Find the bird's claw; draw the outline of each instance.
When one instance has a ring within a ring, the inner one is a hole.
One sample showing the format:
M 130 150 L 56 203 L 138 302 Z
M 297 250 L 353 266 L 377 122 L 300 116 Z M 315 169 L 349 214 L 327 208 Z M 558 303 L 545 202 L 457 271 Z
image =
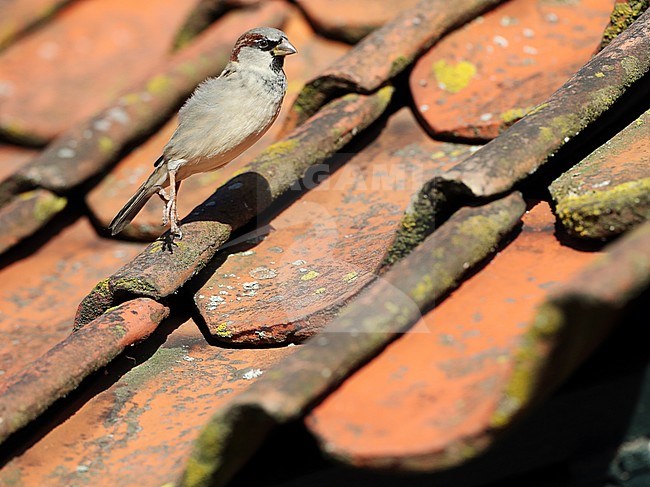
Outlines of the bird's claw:
M 183 233 L 177 224 L 172 224 L 172 229 L 171 227 L 170 232 L 174 240 L 182 240 L 183 236 Z

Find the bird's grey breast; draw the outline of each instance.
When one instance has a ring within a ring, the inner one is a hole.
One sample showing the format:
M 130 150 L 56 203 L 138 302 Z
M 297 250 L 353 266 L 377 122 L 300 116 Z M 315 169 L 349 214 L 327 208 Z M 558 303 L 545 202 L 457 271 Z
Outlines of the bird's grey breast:
M 240 69 L 218 78 L 210 79 L 201 84 L 179 112 L 179 126 L 164 150 L 165 160 L 183 159 L 217 167 L 228 162 L 249 147 L 265 133 L 278 115 L 286 89 L 286 76 L 273 73 L 261 72 Z M 209 170 L 215 167 L 207 167 L 200 170 Z

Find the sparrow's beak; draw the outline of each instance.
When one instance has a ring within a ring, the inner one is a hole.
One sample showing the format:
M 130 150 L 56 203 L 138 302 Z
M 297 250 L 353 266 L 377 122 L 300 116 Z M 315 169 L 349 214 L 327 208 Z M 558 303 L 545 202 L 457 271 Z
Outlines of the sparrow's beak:
M 284 56 L 293 54 L 297 53 L 297 49 L 284 37 L 281 42 L 272 50 L 273 55 L 278 56 Z

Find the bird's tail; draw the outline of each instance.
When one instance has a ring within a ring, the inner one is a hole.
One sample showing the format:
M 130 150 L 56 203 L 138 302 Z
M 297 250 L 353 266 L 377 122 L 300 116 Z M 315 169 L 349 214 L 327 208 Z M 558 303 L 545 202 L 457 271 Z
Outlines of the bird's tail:
M 160 164 L 154 170 L 147 180 L 143 183 L 135 193 L 118 213 L 111 222 L 109 226 L 112 236 L 120 233 L 128 223 L 130 223 L 141 210 L 152 195 L 156 194 L 159 190 L 159 188 L 167 184 L 167 168 L 166 164 Z

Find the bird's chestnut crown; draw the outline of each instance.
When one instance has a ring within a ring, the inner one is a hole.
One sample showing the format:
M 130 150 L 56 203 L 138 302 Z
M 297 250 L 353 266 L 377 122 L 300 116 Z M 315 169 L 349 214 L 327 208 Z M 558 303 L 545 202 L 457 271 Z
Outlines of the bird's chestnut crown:
M 289 41 L 285 33 L 277 29 L 268 27 L 262 27 L 250 30 L 243 34 L 237 41 L 233 49 L 231 56 L 231 61 L 239 61 L 241 50 L 249 48 L 255 50 L 269 53 L 274 57 L 282 57 L 298 52 L 295 48 Z

